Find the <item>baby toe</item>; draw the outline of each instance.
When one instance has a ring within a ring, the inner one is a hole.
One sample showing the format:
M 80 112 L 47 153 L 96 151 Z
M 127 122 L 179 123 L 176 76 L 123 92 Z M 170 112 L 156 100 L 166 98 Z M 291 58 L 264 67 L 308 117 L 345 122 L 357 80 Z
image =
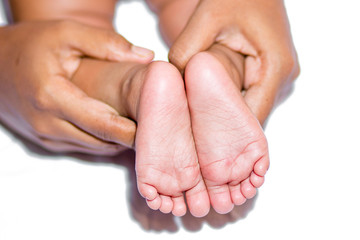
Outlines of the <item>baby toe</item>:
M 265 178 L 261 176 L 258 176 L 256 173 L 252 172 L 250 176 L 250 183 L 256 188 L 258 188 L 262 186 L 264 182 Z
M 159 209 L 161 212 L 166 214 L 171 212 L 173 208 L 173 203 L 172 199 L 168 196 L 160 195 L 161 201 L 161 205 Z
M 154 210 L 158 210 L 161 206 L 162 201 L 161 200 L 160 196 L 155 197 L 153 200 L 146 199 L 147 204 L 149 207 L 150 208 Z
M 241 205 L 245 203 L 246 201 L 246 196 L 245 198 L 241 192 L 240 185 L 241 184 L 238 184 L 234 186 L 229 186 L 232 202 L 236 205 Z
M 173 204 L 173 208 L 172 213 L 175 217 L 176 216 L 180 217 L 185 215 L 187 210 L 186 207 L 185 201 L 183 196 L 179 196 L 181 197 L 174 197 L 172 198 Z
M 242 181 L 240 185 L 241 185 L 241 192 L 246 199 L 250 199 L 254 197 L 256 195 L 257 191 L 255 187 L 251 184 L 249 178 L 248 178 L 243 181 Z
M 211 204 L 215 211 L 220 214 L 224 214 L 228 213 L 233 209 L 234 205 L 231 199 L 230 194 L 229 188 L 227 184 L 225 184 L 220 186 L 208 187 L 208 191 L 210 199 Z

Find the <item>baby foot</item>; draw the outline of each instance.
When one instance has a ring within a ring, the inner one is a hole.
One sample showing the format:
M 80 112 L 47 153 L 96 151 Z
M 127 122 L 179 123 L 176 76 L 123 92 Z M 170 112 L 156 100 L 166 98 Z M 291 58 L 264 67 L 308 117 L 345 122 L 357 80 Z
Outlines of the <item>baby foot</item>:
M 269 165 L 268 147 L 265 136 L 257 120 L 245 103 L 240 90 L 239 83 L 233 82 L 234 68 L 225 67 L 230 58 L 208 52 L 203 52 L 194 56 L 189 62 L 185 71 L 186 92 L 190 110 L 193 132 L 202 175 L 208 190 L 211 204 L 218 213 L 226 213 L 232 210 L 234 205 L 240 205 L 256 194 L 256 189 L 263 184 L 265 174 Z
M 155 210 L 159 209 L 165 213 L 171 212 L 177 216 L 183 216 L 186 212 L 186 207 L 183 192 L 185 192 L 187 202 L 190 212 L 195 216 L 200 217 L 206 215 L 210 208 L 209 199 L 205 185 L 201 175 L 194 143 L 191 126 L 190 117 L 184 86 L 183 80 L 177 69 L 170 64 L 165 62 L 153 62 L 147 68 L 144 73 L 139 73 L 137 77 L 143 78 L 143 83 L 136 115 L 138 126 L 135 143 L 136 151 L 136 167 L 137 181 L 139 192 L 146 200 L 149 207 Z

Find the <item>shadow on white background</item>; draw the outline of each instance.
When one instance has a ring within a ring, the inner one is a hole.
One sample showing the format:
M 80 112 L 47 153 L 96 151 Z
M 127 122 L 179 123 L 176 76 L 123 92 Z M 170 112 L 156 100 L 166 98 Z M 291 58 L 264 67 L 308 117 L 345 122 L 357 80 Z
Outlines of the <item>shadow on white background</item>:
M 126 197 L 129 208 L 129 213 L 133 220 L 138 223 L 141 228 L 148 231 L 163 232 L 163 231 L 172 232 L 177 232 L 180 226 L 189 231 L 195 232 L 201 230 L 205 223 L 214 228 L 221 228 L 225 226 L 229 223 L 233 223 L 239 220 L 244 219 L 253 208 L 256 201 L 256 196 L 252 199 L 247 201 L 244 205 L 235 207 L 233 211 L 228 214 L 223 215 L 219 214 L 212 210 L 210 212 L 206 217 L 200 218 L 195 218 L 189 213 L 181 218 L 173 217 L 173 214 L 163 214 L 159 211 L 152 211 L 147 205 L 144 199 L 139 193 L 136 185 L 135 162 L 135 152 L 129 149 L 116 156 L 111 157 L 84 155 L 86 154 L 54 154 L 45 150 L 18 136 L 15 137 L 20 140 L 24 148 L 31 152 L 31 155 L 36 156 L 40 159 L 44 159 L 56 161 L 64 157 L 80 163 L 80 164 L 92 166 L 106 166 L 121 169 L 125 171 L 126 179 L 125 183 L 126 187 Z

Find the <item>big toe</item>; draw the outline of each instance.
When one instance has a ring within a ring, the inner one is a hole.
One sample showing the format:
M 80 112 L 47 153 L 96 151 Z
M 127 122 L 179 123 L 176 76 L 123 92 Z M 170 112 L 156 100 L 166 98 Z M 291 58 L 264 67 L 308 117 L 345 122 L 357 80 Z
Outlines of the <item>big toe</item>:
M 198 217 L 203 217 L 207 215 L 210 210 L 210 202 L 208 193 L 205 185 L 203 181 L 201 180 L 195 187 L 191 189 L 186 192 L 186 197 L 189 210 L 193 216 Z
M 233 209 L 234 205 L 231 199 L 230 192 L 229 188 L 227 184 L 223 184 L 225 185 L 218 186 L 208 187 L 208 191 L 210 199 L 211 204 L 215 211 L 220 214 L 224 214 L 228 213 Z

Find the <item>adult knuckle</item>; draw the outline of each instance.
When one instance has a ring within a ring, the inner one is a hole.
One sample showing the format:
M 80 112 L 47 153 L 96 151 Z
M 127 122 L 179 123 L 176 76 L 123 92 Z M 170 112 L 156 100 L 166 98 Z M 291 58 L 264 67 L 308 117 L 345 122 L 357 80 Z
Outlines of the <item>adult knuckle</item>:
M 101 140 L 109 142 L 113 142 L 117 131 L 118 125 L 117 127 L 118 121 L 118 115 L 117 115 L 114 113 L 108 113 L 106 118 L 103 122 L 102 126 L 97 133 L 98 133 L 98 136 Z
M 292 53 L 293 52 L 286 51 L 283 53 L 274 55 L 269 59 L 269 63 L 273 66 L 274 70 L 279 73 L 282 77 L 286 78 L 290 78 L 293 80 L 297 78 L 300 73 L 300 67 L 297 56 Z
M 180 46 L 174 46 L 169 50 L 168 57 L 169 61 L 180 70 L 184 70 L 186 63 L 185 64 L 186 60 L 185 57 L 182 53 L 184 52 Z
M 174 46 L 173 47 L 169 49 L 168 56 L 170 62 L 172 62 L 176 61 L 178 53 L 178 49 Z
M 98 42 L 99 46 L 104 52 L 104 58 L 108 59 L 112 59 L 112 57 L 116 54 L 114 51 L 115 49 L 119 49 L 120 48 L 123 52 L 124 50 L 124 43 L 121 41 L 119 36 L 111 31 L 107 30 L 99 29 L 98 32 L 98 36 L 102 38 L 99 39 L 102 40 Z M 118 50 L 117 53 L 118 54 L 119 54 Z
M 292 55 L 288 55 L 287 57 L 286 55 L 283 65 L 283 69 L 285 76 L 288 76 L 289 80 L 292 82 L 296 80 L 300 73 L 300 66 L 297 57 Z
M 41 91 L 37 93 L 34 98 L 33 103 L 34 106 L 37 110 L 44 111 L 48 110 L 49 106 L 49 101 L 46 95 L 46 94 Z
M 282 59 L 281 64 L 283 71 L 286 75 L 291 75 L 294 71 L 296 67 L 297 61 L 295 57 L 290 54 L 286 54 L 288 55 L 283 55 Z
M 131 48 L 132 44 L 129 42 L 124 38 L 120 35 L 112 31 L 108 30 L 106 32 L 105 30 L 106 43 L 110 45 L 110 46 L 114 46 L 115 48 L 119 48 L 119 47 L 124 51 L 129 51 Z
M 46 85 L 40 88 L 35 94 L 33 104 L 36 109 L 42 111 L 48 111 L 51 109 L 53 100 L 52 101 L 53 96 L 51 88 L 48 83 Z

